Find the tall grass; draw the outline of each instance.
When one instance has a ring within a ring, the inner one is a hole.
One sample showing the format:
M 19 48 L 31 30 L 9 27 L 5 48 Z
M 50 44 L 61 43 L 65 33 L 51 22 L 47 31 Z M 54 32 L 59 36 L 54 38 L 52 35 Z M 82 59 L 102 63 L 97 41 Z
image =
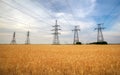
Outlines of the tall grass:
M 79 45 L 81 46 L 75 45 L 0 45 L 0 75 L 120 75 L 120 45 Z

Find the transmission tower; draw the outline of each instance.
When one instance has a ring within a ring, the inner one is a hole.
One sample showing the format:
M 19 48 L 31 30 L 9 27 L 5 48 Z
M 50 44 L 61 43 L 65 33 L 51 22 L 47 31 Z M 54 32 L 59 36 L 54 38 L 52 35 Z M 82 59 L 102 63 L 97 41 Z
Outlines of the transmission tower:
M 75 26 L 74 30 L 71 31 L 74 31 L 74 37 L 73 44 L 77 44 L 75 43 L 79 42 L 79 38 L 78 31 L 79 31 L 81 30 L 77 27 L 79 26 Z
M 28 30 L 27 34 L 27 38 L 25 42 L 25 44 L 30 44 L 30 40 L 29 35 L 30 37 L 30 32 Z
M 53 44 L 60 44 L 59 39 L 59 33 L 60 35 L 59 30 L 62 30 L 58 28 L 61 26 L 57 24 L 57 20 L 56 19 L 56 23 L 53 27 L 55 28 L 51 31 L 54 31 L 53 36 L 54 34 Z
M 104 40 L 102 32 L 102 28 L 103 29 L 105 28 L 100 25 L 103 25 L 103 23 L 100 24 L 99 23 L 97 28 L 94 29 L 97 30 L 97 42 L 103 42 Z
M 16 33 L 14 31 L 13 36 L 11 43 L 12 44 L 16 44 L 16 38 L 15 40 Z

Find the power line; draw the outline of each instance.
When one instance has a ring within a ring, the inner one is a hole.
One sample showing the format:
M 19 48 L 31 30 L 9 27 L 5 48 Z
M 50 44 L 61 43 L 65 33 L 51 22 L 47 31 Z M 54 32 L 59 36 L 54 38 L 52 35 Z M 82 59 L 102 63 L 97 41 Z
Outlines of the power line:
M 8 17 L 7 15 L 8 18 L 1 16 L 0 17 L 1 18 L 14 22 L 19 23 L 24 25 L 28 25 L 28 31 L 31 27 L 30 28 L 30 24 L 24 23 L 20 21 L 14 20 L 12 19 L 18 19 L 16 18 Z
M 70 9 L 71 13 L 73 17 L 72 20 L 73 18 L 74 23 L 75 23 L 74 19 L 75 19 L 74 13 L 72 8 L 68 0 L 65 0 L 67 5 Z
M 46 7 L 40 6 L 38 6 L 42 9 L 43 9 L 44 12 L 48 14 L 51 18 L 57 18 L 55 17 L 48 12 L 45 8 Z M 34 5 L 37 5 L 39 3 L 42 5 L 40 2 L 35 2 L 38 3 Z
M 51 12 L 50 14 L 45 8 L 47 7 L 43 6 L 45 7 L 41 6 L 43 7 L 39 7 L 43 9 L 45 13 L 46 13 L 52 18 L 58 19 L 56 18 L 58 17 L 56 17 L 52 15 L 51 16 Z M 41 3 L 39 1 L 36 3 Z M 62 23 L 61 21 L 60 23 Z M 49 4 L 50 4 L 50 3 L 49 2 Z M 59 10 L 58 9 L 58 11 L 59 11 Z
M 47 11 L 46 10 L 45 8 L 47 7 L 43 6 L 45 7 L 41 6 L 43 7 L 39 7 L 43 9 L 45 13 L 46 13 L 52 18 L 58 19 L 56 18 L 58 17 L 56 17 L 52 15 L 50 15 L 52 14 Z M 41 3 L 39 1 L 36 3 Z M 58 22 L 61 23 L 63 22 Z M 49 4 L 50 4 L 50 3 L 49 2 Z
M 53 5 L 53 1 L 51 0 L 47 1 L 50 3 L 48 4 L 51 4 L 57 12 L 60 12 L 60 10 L 56 7 Z M 66 22 L 67 23 L 69 23 L 71 25 L 67 20 L 65 17 L 66 16 L 61 15 Z
M 33 11 L 27 8 L 16 1 L 13 2 L 18 5 L 28 11 L 33 12 Z M 34 12 L 34 13 L 36 16 L 40 16 L 40 15 Z M 49 15 L 51 16 L 50 13 Z M 45 12 L 46 12 L 46 11 L 45 10 Z
M 3 3 L 11 7 L 12 8 L 13 8 L 23 13 L 23 14 L 27 14 L 26 15 L 31 17 L 35 19 L 48 25 L 50 25 L 50 24 L 38 19 L 38 18 L 35 17 L 25 12 L 20 9 L 13 6 L 6 2 L 1 0 Z
M 115 11 L 112 10 L 114 10 L 120 5 L 120 1 L 118 2 L 117 3 L 111 10 L 108 14 L 112 15 L 111 14 Z M 107 16 L 107 18 L 104 22 L 104 24 L 106 24 L 108 20 L 109 16 Z
M 6 18 L 7 17 L 0 16 L 0 18 L 4 18 L 4 19 L 9 20 L 15 22 L 26 25 L 28 25 L 24 23 L 19 21 L 14 20 L 12 19 L 16 19 L 11 17 Z M 11 18 L 11 19 L 10 20 L 10 18 Z
M 69 0 L 65 0 L 67 5 L 70 9 L 72 15 L 74 18 L 74 13 L 72 8 L 69 2 L 67 1 Z
M 36 19 L 37 18 L 33 16 L 28 14 L 27 13 L 22 11 L 23 10 L 19 10 L 19 9 L 14 7 L 7 3 L 3 1 L 4 3 L 13 8 L 16 9 L 21 12 L 28 15 L 28 16 L 32 17 Z M 49 23 L 43 22 L 46 24 L 47 24 Z M 17 22 L 19 21 L 14 21 Z M 9 20 L 11 20 L 10 18 Z M 21 23 L 20 21 L 19 23 Z M 23 22 L 22 24 L 24 24 Z M 12 21 L 13 21 L 13 20 L 12 19 Z M 50 25 L 51 24 L 49 24 L 49 25 Z M 30 28 L 30 25 L 29 26 Z M 28 28 L 28 30 L 29 30 L 29 29 Z
M 28 30 L 31 29 L 31 28 L 30 24 L 26 24 L 22 22 L 18 21 L 12 19 L 12 16 L 10 20 L 10 17 L 8 18 L 1 16 L 0 16 L 0 18 L 2 18 L 6 20 L 7 20 L 18 23 L 26 25 L 28 25 L 29 29 L 28 27 Z M 40 32 L 44 32 L 49 30 L 40 30 Z M 40 28 L 36 27 L 35 28 L 39 29 Z M 33 28 L 34 28 L 33 26 L 32 29 Z M 44 28 L 43 27 L 43 29 L 44 29 Z M 48 32 L 47 31 L 47 33 L 48 33 Z

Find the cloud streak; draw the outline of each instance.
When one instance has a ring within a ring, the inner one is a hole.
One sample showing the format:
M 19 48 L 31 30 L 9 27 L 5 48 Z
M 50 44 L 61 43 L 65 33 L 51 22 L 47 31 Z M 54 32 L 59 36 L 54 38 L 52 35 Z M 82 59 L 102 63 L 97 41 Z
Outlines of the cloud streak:
M 40 44 L 38 43 L 46 44 L 50 44 L 52 43 L 52 39 L 53 37 L 51 33 L 52 33 L 52 26 L 56 23 L 54 22 L 57 18 L 58 22 L 58 24 L 61 25 L 61 29 L 62 29 L 60 37 L 61 41 L 61 43 L 72 43 L 73 41 L 73 33 L 71 30 L 77 25 L 79 26 L 81 30 L 79 35 L 80 37 L 80 41 L 82 41 L 84 43 L 93 42 L 91 41 L 96 41 L 96 32 L 94 31 L 94 27 L 95 29 L 97 23 L 104 22 L 107 18 L 107 23 L 106 21 L 105 25 L 107 28 L 104 34 L 105 34 L 106 40 L 108 40 L 108 42 L 113 43 L 117 42 L 118 43 L 120 35 L 118 34 L 120 29 L 118 28 L 119 26 L 119 18 L 117 13 L 115 12 L 120 12 L 118 9 L 120 6 L 118 5 L 116 6 L 116 3 L 120 3 L 116 0 L 115 1 L 111 0 L 100 1 L 94 0 L 50 0 L 4 0 L 0 0 L 0 30 L 0 43 L 9 43 L 11 38 L 12 38 L 12 32 L 16 31 L 18 36 L 18 37 L 16 37 L 18 41 L 18 43 L 24 43 L 24 41 L 26 38 L 26 33 L 29 29 L 31 36 L 31 43 Z M 113 17 L 115 18 L 113 19 L 110 24 L 109 22 Z M 110 8 L 115 8 L 113 7 L 118 7 L 116 9 L 112 9 Z M 116 35 L 109 34 L 111 33 L 115 34 L 116 32 Z M 21 36 L 25 36 L 23 37 L 19 37 L 19 34 Z M 109 40 L 111 39 L 115 41 L 113 41 Z M 102 5 L 102 6 L 99 5 L 103 4 Z M 108 14 L 109 13 L 110 13 L 112 14 Z M 116 17 L 117 15 L 117 18 L 114 17 Z M 116 39 L 117 37 L 117 41 Z

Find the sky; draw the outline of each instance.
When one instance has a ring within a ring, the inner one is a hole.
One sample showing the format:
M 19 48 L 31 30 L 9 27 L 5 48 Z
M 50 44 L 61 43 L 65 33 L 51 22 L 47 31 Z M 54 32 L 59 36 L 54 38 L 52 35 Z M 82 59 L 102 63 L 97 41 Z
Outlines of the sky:
M 30 40 L 31 44 L 52 44 L 53 42 L 53 35 L 54 31 L 50 31 L 55 28 L 51 27 L 55 25 L 55 20 L 57 20 L 61 30 L 58 32 L 62 33 L 59 35 L 59 39 L 61 44 L 72 44 L 73 42 L 73 38 L 74 32 L 72 31 L 76 25 L 77 26 L 80 28 L 79 34 L 79 38 L 80 42 L 84 43 L 84 44 L 97 41 L 97 31 L 94 29 L 96 28 L 98 24 L 103 24 L 102 26 L 106 28 L 103 31 L 104 40 L 108 42 L 109 43 L 120 43 L 120 0 L 0 0 L 0 44 L 8 44 L 11 42 L 13 34 L 13 32 L 16 32 L 16 40 L 17 44 L 23 44 L 25 43 L 27 31 L 30 31 Z

